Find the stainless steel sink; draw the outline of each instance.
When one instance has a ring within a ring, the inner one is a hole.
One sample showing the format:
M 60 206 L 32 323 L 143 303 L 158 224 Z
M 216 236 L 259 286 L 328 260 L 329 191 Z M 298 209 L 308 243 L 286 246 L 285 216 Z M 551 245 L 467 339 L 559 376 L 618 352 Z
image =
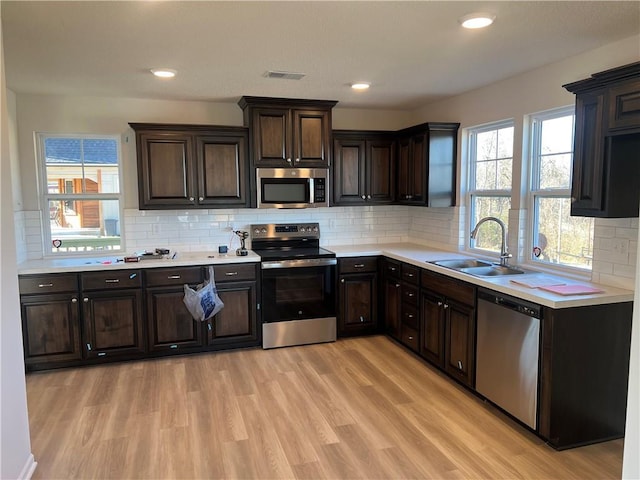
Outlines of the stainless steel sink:
M 463 268 L 457 269 L 461 272 L 466 273 L 477 276 L 484 277 L 502 276 L 506 275 L 523 274 L 525 273 L 525 271 L 514 267 L 509 267 L 497 265 L 492 266 L 476 267 L 467 268 Z
M 466 269 L 466 268 L 491 267 L 491 263 L 486 262 L 474 259 L 451 259 L 449 260 L 440 260 L 431 262 L 433 264 L 457 270 Z

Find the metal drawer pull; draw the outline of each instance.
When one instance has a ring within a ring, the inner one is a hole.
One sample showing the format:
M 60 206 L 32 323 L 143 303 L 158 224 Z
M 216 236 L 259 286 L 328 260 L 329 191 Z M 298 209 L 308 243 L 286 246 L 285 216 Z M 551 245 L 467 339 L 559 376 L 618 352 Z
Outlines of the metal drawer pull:
M 53 283 L 49 283 L 45 284 L 38 284 L 39 289 L 40 288 L 53 287 Z
M 354 264 L 354 268 L 363 268 L 366 266 L 363 264 Z
M 99 357 L 106 356 L 106 353 L 104 352 L 100 352 L 97 354 Z
M 438 306 L 443 306 L 443 302 L 439 301 L 437 303 Z
M 86 297 L 83 299 L 84 303 L 88 303 L 89 302 L 89 298 L 87 297 Z
M 413 314 L 407 314 L 408 319 L 409 318 L 413 318 Z
M 463 370 L 463 365 L 461 361 L 459 359 L 458 364 L 458 368 L 461 370 Z
M 407 293 L 408 298 L 409 297 L 413 297 L 415 295 L 412 293 Z
M 365 322 L 365 318 L 364 320 L 363 316 L 360 316 L 360 320 L 361 322 Z
M 225 276 L 237 276 L 238 274 L 238 272 L 236 271 L 234 272 L 225 272 Z
M 406 273 L 405 275 L 408 277 L 412 277 L 415 275 L 412 273 Z
M 413 336 L 409 336 L 408 338 L 409 340 L 413 340 L 415 338 Z
M 450 308 L 449 307 L 449 305 L 445 303 L 444 305 L 444 309 Z
M 178 345 L 177 344 L 174 344 L 170 345 L 170 348 L 173 349 L 177 349 L 178 347 Z
M 171 275 L 166 278 L 170 279 L 179 279 L 182 277 L 179 275 Z
M 395 286 L 397 288 L 401 287 L 400 286 L 400 284 L 396 283 Z
M 119 279 L 105 279 L 105 283 L 119 283 Z

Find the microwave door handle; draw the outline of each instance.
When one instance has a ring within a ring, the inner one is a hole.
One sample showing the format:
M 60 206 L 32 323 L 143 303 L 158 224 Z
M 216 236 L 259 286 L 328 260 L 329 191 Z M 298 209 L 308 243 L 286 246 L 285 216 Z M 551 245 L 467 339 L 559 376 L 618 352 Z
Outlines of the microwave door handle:
M 314 178 L 309 178 L 309 182 L 310 200 L 310 204 L 314 204 L 315 202 L 315 191 Z

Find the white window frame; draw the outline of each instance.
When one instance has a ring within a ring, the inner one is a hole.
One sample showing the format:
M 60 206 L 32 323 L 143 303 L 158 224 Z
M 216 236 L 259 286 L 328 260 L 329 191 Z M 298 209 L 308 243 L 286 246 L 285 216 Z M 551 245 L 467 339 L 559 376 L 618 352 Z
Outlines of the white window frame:
M 529 176 L 527 184 L 528 205 L 529 217 L 527 222 L 525 246 L 526 250 L 523 261 L 537 269 L 556 271 L 566 274 L 578 276 L 590 277 L 593 268 L 581 268 L 563 264 L 559 264 L 537 261 L 532 258 L 533 249 L 536 245 L 534 241 L 538 234 L 538 228 L 536 202 L 536 198 L 571 198 L 571 177 L 567 188 L 554 188 L 540 189 L 540 157 L 541 125 L 543 121 L 570 115 L 574 115 L 574 127 L 571 131 L 575 133 L 575 107 L 572 105 L 548 110 L 528 115 L 530 145 L 529 146 Z M 573 159 L 573 148 L 574 142 L 572 137 L 571 142 Z
M 37 132 L 35 136 L 37 158 L 38 186 L 39 205 L 41 216 L 42 246 L 44 257 L 54 257 L 58 258 L 66 256 L 73 257 L 82 257 L 111 256 L 120 254 L 125 250 L 124 213 L 123 168 L 122 144 L 120 135 L 96 134 L 61 134 Z M 118 156 L 118 193 L 82 194 L 48 194 L 47 175 L 45 156 L 45 140 L 48 138 L 97 139 L 107 139 L 116 141 Z M 52 239 L 50 225 L 49 203 L 50 199 L 65 200 L 117 200 L 119 209 L 120 250 L 99 250 L 68 252 L 51 252 Z
M 474 196 L 489 197 L 508 198 L 511 206 L 513 203 L 512 193 L 513 187 L 513 157 L 515 150 L 515 144 L 513 145 L 512 156 L 512 183 L 511 188 L 499 190 L 476 190 L 475 185 L 477 158 L 477 134 L 510 127 L 514 129 L 514 142 L 515 140 L 515 121 L 512 119 L 507 119 L 478 126 L 467 129 L 468 149 L 468 167 L 467 213 L 465 239 L 465 249 L 477 255 L 493 257 L 499 259 L 501 253 L 473 247 L 471 242 L 470 233 L 475 226 L 473 221 L 474 213 Z

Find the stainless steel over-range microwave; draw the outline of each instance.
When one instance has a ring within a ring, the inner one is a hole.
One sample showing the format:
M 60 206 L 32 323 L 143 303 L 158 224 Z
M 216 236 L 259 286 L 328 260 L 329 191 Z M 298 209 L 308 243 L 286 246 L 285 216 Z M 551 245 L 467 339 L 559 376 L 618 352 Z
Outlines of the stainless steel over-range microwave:
M 292 168 L 257 168 L 257 208 L 306 208 L 329 207 L 328 186 L 328 169 Z

